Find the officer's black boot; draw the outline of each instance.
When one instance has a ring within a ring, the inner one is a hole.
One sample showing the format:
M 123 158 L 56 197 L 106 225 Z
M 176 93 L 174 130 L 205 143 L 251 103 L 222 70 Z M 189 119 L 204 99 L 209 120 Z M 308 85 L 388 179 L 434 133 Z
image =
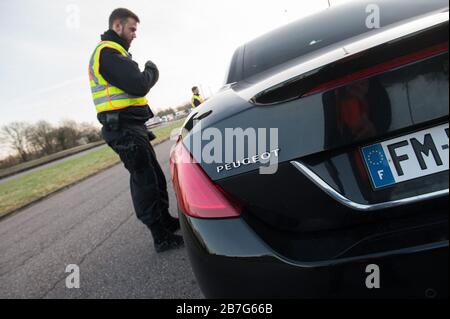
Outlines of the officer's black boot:
M 161 223 L 158 222 L 153 225 L 149 227 L 151 232 L 153 236 L 155 249 L 159 253 L 165 251 L 182 247 L 184 244 L 183 238 L 181 236 L 172 234 L 171 232 L 164 227 Z
M 180 223 L 179 219 L 172 217 L 168 212 L 161 214 L 161 224 L 168 230 L 173 233 L 178 230 L 180 229 Z

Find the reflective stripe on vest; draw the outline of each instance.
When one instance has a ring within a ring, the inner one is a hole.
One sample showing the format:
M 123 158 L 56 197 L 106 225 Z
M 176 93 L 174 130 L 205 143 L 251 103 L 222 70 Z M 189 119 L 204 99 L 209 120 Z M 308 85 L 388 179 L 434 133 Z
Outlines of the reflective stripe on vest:
M 204 101 L 201 97 L 197 95 L 193 95 L 192 99 L 191 100 L 191 104 L 192 108 L 195 108 L 196 107 L 194 101 L 195 103 L 195 100 L 199 101 L 201 105 Z
M 147 99 L 144 97 L 134 96 L 127 93 L 121 89 L 108 83 L 99 72 L 100 66 L 100 57 L 101 51 L 105 48 L 111 48 L 116 50 L 124 56 L 128 57 L 130 56 L 126 50 L 120 45 L 111 41 L 103 41 L 98 44 L 91 57 L 89 65 L 89 75 L 92 97 L 98 113 L 102 112 L 122 109 L 134 106 L 143 106 L 148 104 Z

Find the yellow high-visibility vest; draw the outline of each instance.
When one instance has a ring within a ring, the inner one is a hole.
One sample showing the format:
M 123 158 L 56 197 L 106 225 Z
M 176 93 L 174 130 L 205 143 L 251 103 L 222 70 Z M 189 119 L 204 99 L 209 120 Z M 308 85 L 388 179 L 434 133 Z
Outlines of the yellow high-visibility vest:
M 120 45 L 118 43 L 111 41 L 103 41 L 98 44 L 91 57 L 89 65 L 89 73 L 90 85 L 93 99 L 97 112 L 98 113 L 107 111 L 118 110 L 130 107 L 139 106 L 144 106 L 148 103 L 146 98 L 131 95 L 119 88 L 108 83 L 99 72 L 100 68 L 100 59 L 101 51 L 105 48 L 111 48 L 120 52 L 123 56 L 130 57 L 129 53 Z
M 196 100 L 200 102 L 201 105 L 204 101 L 199 95 L 193 95 L 192 99 L 191 100 L 191 104 L 192 108 L 195 108 L 195 102 L 194 104 L 195 100 Z

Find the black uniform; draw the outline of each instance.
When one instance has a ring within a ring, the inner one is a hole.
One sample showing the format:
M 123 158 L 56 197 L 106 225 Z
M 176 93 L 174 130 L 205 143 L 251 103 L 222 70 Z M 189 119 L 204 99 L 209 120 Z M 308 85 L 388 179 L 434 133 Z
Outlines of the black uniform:
M 130 186 L 133 203 L 137 217 L 152 230 L 156 248 L 161 251 L 181 244 L 181 237 L 173 235 L 166 230 L 173 231 L 179 228 L 179 222 L 170 216 L 168 211 L 169 205 L 166 180 L 149 140 L 149 134 L 144 123 L 153 116 L 148 105 L 126 108 L 121 110 L 98 113 L 98 120 L 103 124 L 102 133 L 104 139 L 107 143 L 119 156 L 124 165 L 130 174 Z M 159 74 L 157 68 L 147 68 L 141 73 L 137 63 L 131 59 L 120 54 L 116 49 L 104 48 L 100 56 L 100 73 L 106 81 L 132 95 L 139 96 L 145 96 L 158 80 Z M 100 38 L 105 41 L 113 41 L 121 45 L 128 51 L 129 45 L 112 30 L 108 30 Z

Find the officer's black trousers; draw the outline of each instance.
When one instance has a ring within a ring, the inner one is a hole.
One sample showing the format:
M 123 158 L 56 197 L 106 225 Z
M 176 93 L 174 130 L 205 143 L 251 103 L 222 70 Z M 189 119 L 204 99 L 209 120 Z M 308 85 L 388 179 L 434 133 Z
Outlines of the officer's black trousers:
M 144 125 L 125 126 L 116 131 L 111 131 L 103 127 L 102 132 L 103 138 L 107 143 L 119 156 L 124 165 L 130 174 L 130 185 L 132 200 L 137 217 L 148 227 L 159 222 L 162 215 L 168 214 L 169 203 L 166 180 L 163 172 L 157 160 L 156 155 L 150 143 L 147 130 Z

